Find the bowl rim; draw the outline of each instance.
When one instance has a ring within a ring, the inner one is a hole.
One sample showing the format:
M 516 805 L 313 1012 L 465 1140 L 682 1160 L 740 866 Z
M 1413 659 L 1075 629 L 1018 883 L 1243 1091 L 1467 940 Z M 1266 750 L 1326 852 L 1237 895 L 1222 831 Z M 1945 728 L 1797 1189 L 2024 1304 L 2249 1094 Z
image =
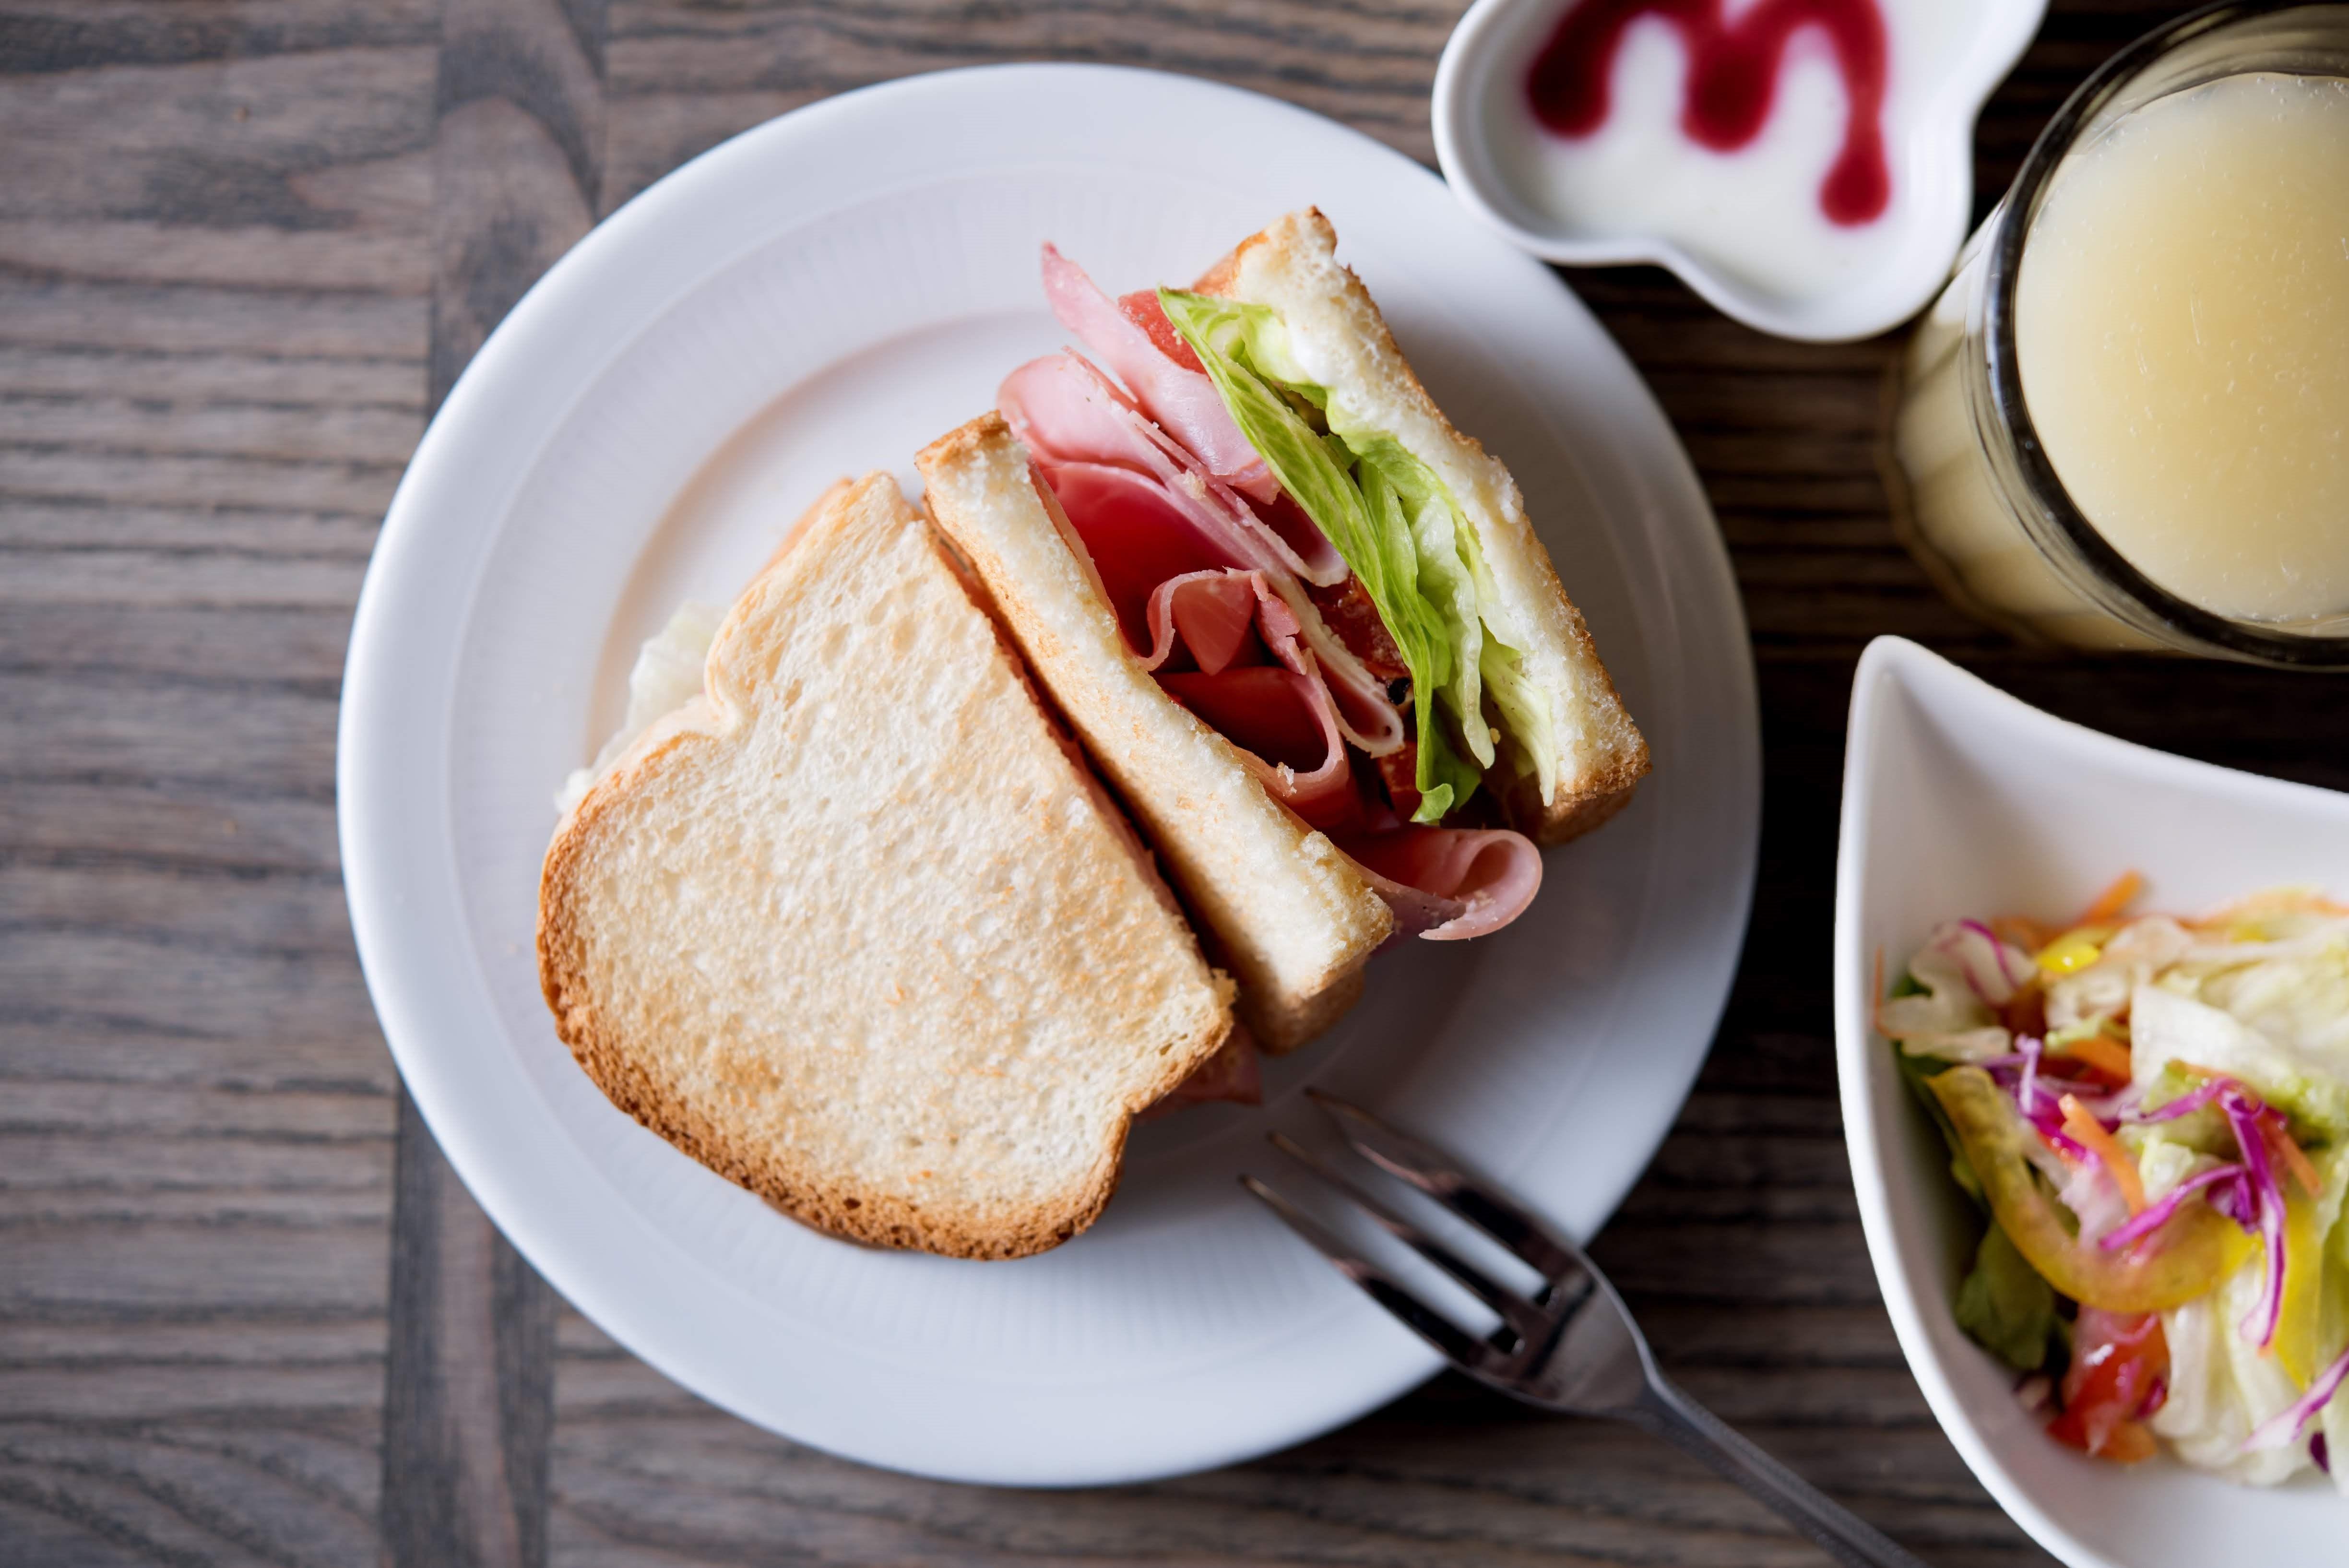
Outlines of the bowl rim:
M 1872 1271 L 1905 1362 L 1940 1427 L 2000 1507 L 2038 1542 L 2076 1568 L 2120 1568 L 2040 1511 L 1982 1434 L 1961 1400 L 1927 1329 L 1920 1296 L 1901 1263 L 1869 1085 L 1877 1044 L 1869 1011 L 1873 983 L 1861 954 L 1863 872 L 1876 802 L 1864 782 L 1886 708 L 1919 685 L 1971 686 L 2007 705 L 2010 719 L 2077 727 L 2032 708 L 1908 639 L 1879 635 L 1864 649 L 1854 677 L 1847 735 L 1837 858 L 1833 977 L 1838 1096 L 1853 1184 Z
M 1906 1363 L 1944 1434 L 2002 1509 L 2038 1542 L 2073 1568 L 2133 1568 L 2086 1541 L 2040 1506 L 1976 1423 L 1951 1380 L 1925 1318 L 1930 1295 L 1901 1262 L 1882 1151 L 1886 1144 L 1871 1098 L 1871 1085 L 1889 1061 L 1872 1028 L 1872 970 L 1863 946 L 1865 864 L 1876 801 L 1864 782 L 1889 706 L 1905 699 L 1939 711 L 1962 702 L 1996 715 L 1996 722 L 2064 743 L 2095 748 L 2121 764 L 2158 770 L 2187 787 L 2199 786 L 2257 810 L 2259 802 L 2349 805 L 2341 793 L 2189 758 L 2116 737 L 2037 709 L 1909 639 L 1879 635 L 1864 650 L 1855 673 L 1847 736 L 1836 876 L 1833 982 L 1838 1095 L 1852 1180 L 1872 1269 Z

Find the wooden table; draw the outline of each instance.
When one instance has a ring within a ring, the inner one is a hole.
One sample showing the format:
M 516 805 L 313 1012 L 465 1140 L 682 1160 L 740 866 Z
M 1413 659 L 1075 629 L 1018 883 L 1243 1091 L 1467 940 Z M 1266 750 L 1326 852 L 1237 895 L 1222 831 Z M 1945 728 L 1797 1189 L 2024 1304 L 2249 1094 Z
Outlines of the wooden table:
M 1606 1427 L 1537 1418 L 1445 1378 L 1339 1434 L 1247 1466 L 1147 1487 L 1065 1495 L 968 1490 L 861 1469 L 753 1430 L 678 1391 L 554 1301 L 472 1212 L 402 1101 L 355 961 L 338 877 L 331 784 L 338 677 L 350 611 L 380 515 L 429 413 L 490 325 L 585 225 L 688 156 L 765 118 L 851 86 L 978 60 L 1050 57 L 1136 63 L 1218 78 L 1304 103 L 1428 160 L 1427 89 L 1454 0 L 724 5 L 589 0 L 24 0 L 0 21 L 0 1563 L 33 1564 L 918 1563 L 1807 1564 L 1822 1561 L 1743 1497 L 1662 1447 Z M 2086 660 L 2015 648 L 1943 607 L 1892 539 L 1872 458 L 1889 340 L 1824 348 L 1773 341 L 1717 317 L 1664 274 L 1626 269 L 1571 276 L 1651 381 L 1697 462 L 1732 549 L 1752 624 L 1766 725 L 1765 831 L 1754 929 L 1716 1049 L 1672 1136 L 1599 1246 L 1675 1378 L 1938 1564 L 2043 1562 L 1958 1462 L 1907 1374 L 1873 1286 L 1854 1211 L 1835 1102 L 1827 989 L 1833 835 L 1847 680 L 1858 649 L 1881 631 L 1920 637 L 2036 704 L 2173 751 L 2349 787 L 2337 683 L 2206 665 Z M 1989 110 L 1979 138 L 1978 206 L 2004 186 L 2039 125 L 2087 69 L 2172 6 L 2064 0 Z

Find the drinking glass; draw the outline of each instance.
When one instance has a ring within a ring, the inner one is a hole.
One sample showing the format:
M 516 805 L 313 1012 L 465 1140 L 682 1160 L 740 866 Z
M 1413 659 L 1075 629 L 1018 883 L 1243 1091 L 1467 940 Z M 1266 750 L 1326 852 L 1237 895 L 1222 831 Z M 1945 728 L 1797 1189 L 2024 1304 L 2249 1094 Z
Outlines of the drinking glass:
M 2023 397 L 2016 331 L 2018 282 L 2035 219 L 2053 183 L 2069 160 L 2127 116 L 2157 99 L 2244 72 L 2349 78 L 2349 5 L 2269 2 L 2211 5 L 2155 30 L 2107 62 L 2068 99 L 2036 141 L 2013 186 L 1961 253 L 1952 280 L 1923 319 L 1897 369 L 1887 469 L 1900 537 L 1947 596 L 1971 613 L 2026 638 L 2086 649 L 2158 650 L 2300 668 L 2349 668 L 2349 607 L 2304 623 L 2254 621 L 2213 613 L 2152 583 L 2100 535 L 2067 493 L 2040 441 Z

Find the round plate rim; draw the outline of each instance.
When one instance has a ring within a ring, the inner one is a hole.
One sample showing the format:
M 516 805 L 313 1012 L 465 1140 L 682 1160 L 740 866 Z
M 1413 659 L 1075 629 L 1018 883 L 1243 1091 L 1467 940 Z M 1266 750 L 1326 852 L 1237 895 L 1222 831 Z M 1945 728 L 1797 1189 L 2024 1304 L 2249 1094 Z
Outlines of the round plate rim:
M 1235 1462 L 1330 1430 L 1407 1390 L 1437 1366 L 1432 1353 L 1389 1356 L 1347 1391 L 1328 1390 L 1287 1419 L 1247 1430 L 1123 1447 L 1040 1467 L 1014 1456 L 941 1459 L 882 1433 L 814 1433 L 767 1408 L 751 1408 L 678 1347 L 679 1327 L 648 1319 L 602 1279 L 605 1237 L 577 1216 L 551 1216 L 487 1142 L 444 1067 L 446 1029 L 464 1012 L 448 982 L 478 978 L 423 962 L 402 911 L 432 874 L 399 833 L 415 803 L 399 801 L 395 781 L 409 774 L 432 777 L 430 747 L 416 748 L 450 693 L 402 677 L 398 654 L 422 591 L 449 576 L 429 525 L 435 489 L 449 483 L 453 448 L 503 390 L 562 352 L 546 332 L 564 301 L 641 231 L 722 190 L 723 183 L 847 116 L 916 117 L 939 99 L 971 89 L 1017 95 L 1111 80 L 1123 102 L 1260 117 L 1353 145 L 1355 155 L 1387 161 L 1397 178 L 1436 181 L 1433 172 L 1368 137 L 1290 104 L 1201 78 L 1115 66 L 1030 64 L 970 67 L 895 79 L 809 105 L 742 132 L 663 177 L 608 217 L 553 266 L 490 336 L 427 430 L 388 509 L 361 593 L 347 654 L 337 740 L 337 826 L 354 938 L 388 1045 L 423 1118 L 481 1206 L 560 1292 L 645 1360 L 712 1402 L 790 1438 L 864 1461 L 953 1480 L 1018 1485 L 1105 1484 L 1150 1479 Z M 1680 545 L 1686 607 L 1713 617 L 1714 637 L 1732 649 L 1722 669 L 1731 721 L 1718 742 L 1734 780 L 1731 839 L 1738 848 L 1715 913 L 1731 913 L 1720 947 L 1712 1023 L 1685 1051 L 1670 1101 L 1640 1108 L 1642 1154 L 1602 1185 L 1600 1214 L 1611 1214 L 1661 1143 L 1707 1053 L 1740 953 L 1757 867 L 1760 783 L 1759 712 L 1742 603 L 1706 498 L 1680 441 L 1636 371 L 1568 290 L 1554 285 L 1558 308 L 1586 323 L 1615 358 L 1596 371 L 1622 380 L 1623 419 L 1653 435 L 1641 473 L 1663 519 L 1694 530 Z M 471 613 L 472 573 L 462 607 L 440 614 L 460 628 Z M 1497 244 L 1461 213 L 1463 243 Z M 433 846 L 452 878 L 456 866 L 445 845 Z

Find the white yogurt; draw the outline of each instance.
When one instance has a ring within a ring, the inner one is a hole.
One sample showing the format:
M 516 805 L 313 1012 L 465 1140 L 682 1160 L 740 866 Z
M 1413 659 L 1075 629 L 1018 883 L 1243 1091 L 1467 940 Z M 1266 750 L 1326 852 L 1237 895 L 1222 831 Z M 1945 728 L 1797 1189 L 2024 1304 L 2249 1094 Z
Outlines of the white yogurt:
M 1880 0 L 1889 57 L 1881 122 L 1891 175 L 1890 203 L 1876 220 L 1850 226 L 1828 221 L 1819 190 L 1842 147 L 1850 98 L 1833 46 L 1818 27 L 1805 27 L 1790 38 L 1780 64 L 1775 101 L 1760 135 L 1737 151 L 1717 151 L 1692 140 L 1681 123 L 1689 69 L 1688 52 L 1677 27 L 1652 13 L 1629 25 L 1613 64 L 1609 115 L 1594 133 L 1572 140 L 1549 131 L 1537 121 L 1521 83 L 1495 82 L 1486 99 L 1495 163 L 1529 204 L 1567 231 L 1595 239 L 1659 239 L 1755 291 L 1789 300 L 1845 288 L 1891 264 L 1903 247 L 1916 194 L 1903 150 L 1914 139 L 1940 82 L 1934 64 L 1962 57 L 1987 9 L 1935 0 Z M 1559 5 L 1535 33 L 1536 50 L 1568 7 Z M 1725 12 L 1732 26 L 1754 4 L 1732 2 Z

